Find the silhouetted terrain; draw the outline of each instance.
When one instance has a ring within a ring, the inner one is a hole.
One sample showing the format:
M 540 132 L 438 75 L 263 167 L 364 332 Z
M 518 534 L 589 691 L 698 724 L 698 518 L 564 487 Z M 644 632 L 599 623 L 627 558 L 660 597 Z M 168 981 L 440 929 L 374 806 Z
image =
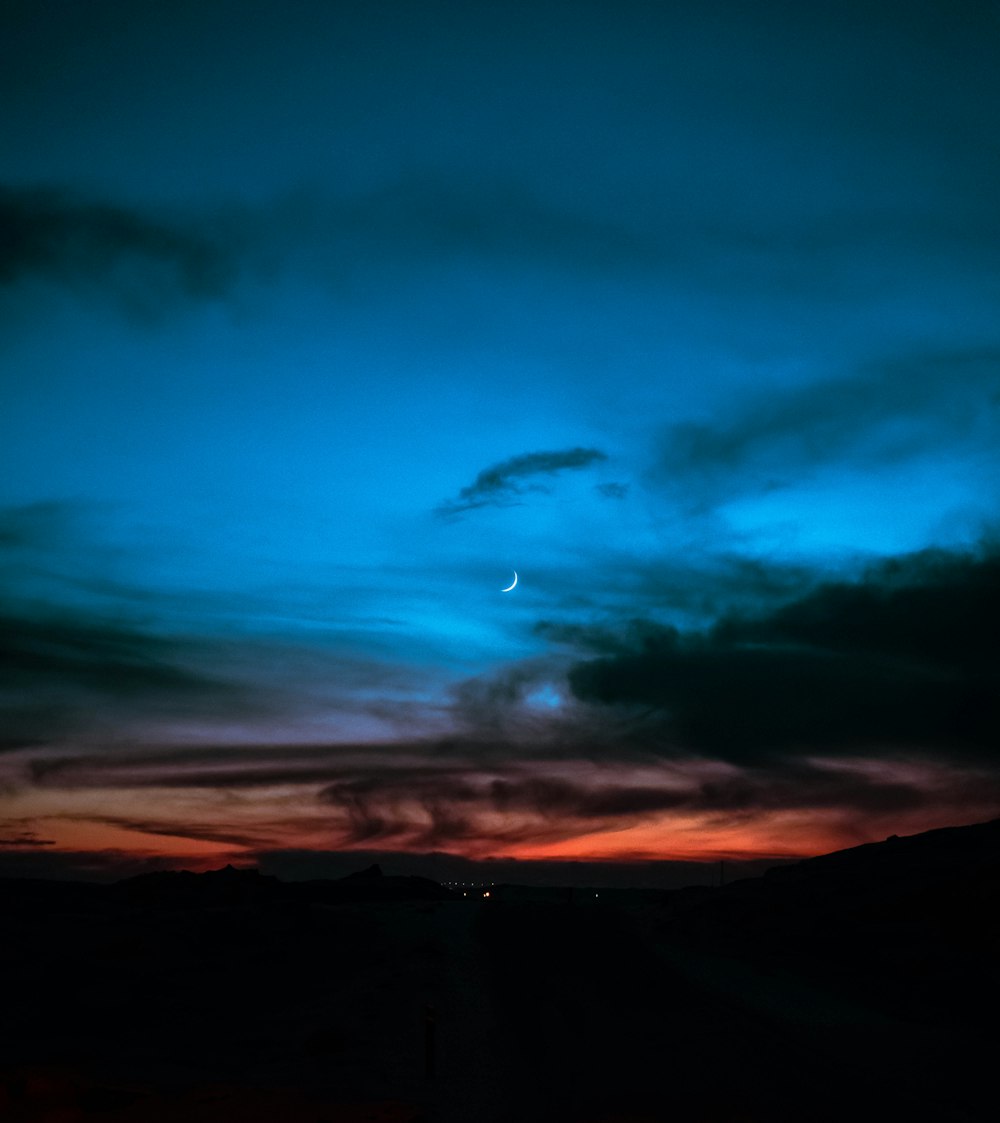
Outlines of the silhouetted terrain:
M 543 1121 L 623 1123 L 852 1119 L 969 1120 L 993 1118 L 991 1072 L 1000 1037 L 1000 821 L 867 845 L 789 866 L 718 889 L 699 888 L 668 893 L 521 892 L 509 886 L 466 898 L 425 879 L 385 876 L 376 867 L 337 881 L 287 883 L 246 870 L 150 874 L 109 885 L 0 880 L 4 982 L 0 1036 L 0 1119 L 14 1123 L 206 1121 Z

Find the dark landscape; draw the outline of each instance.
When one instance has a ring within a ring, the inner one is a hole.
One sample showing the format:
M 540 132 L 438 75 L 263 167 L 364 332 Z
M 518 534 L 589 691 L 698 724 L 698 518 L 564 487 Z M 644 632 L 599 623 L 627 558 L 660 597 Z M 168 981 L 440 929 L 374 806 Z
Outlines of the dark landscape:
M 11 1122 L 275 1120 L 321 1123 L 553 1120 L 611 1123 L 869 1119 L 977 1120 L 991 1118 L 1000 997 L 1000 820 L 871 844 L 774 869 L 760 878 L 666 892 L 496 886 L 456 889 L 371 868 L 339 880 L 285 883 L 251 869 L 147 874 L 106 885 L 21 879 L 0 881 L 4 989 L 0 1117 Z

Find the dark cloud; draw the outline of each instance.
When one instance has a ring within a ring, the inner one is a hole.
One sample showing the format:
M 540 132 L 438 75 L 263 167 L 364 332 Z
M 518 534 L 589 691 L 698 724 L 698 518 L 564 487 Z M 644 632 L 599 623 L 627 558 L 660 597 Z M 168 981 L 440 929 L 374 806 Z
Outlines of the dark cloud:
M 160 219 L 137 210 L 104 201 L 95 201 L 50 188 L 18 189 L 0 188 L 0 286 L 13 284 L 30 277 L 39 277 L 83 291 L 94 289 L 113 294 L 128 311 L 153 315 L 162 302 L 181 296 L 192 299 L 214 298 L 225 294 L 234 280 L 232 231 L 207 233 L 192 224 Z
M 523 482 L 538 477 L 551 476 L 563 471 L 583 469 L 608 458 L 598 449 L 575 447 L 567 450 L 533 452 L 516 456 L 489 467 L 480 472 L 473 483 L 461 489 L 458 496 L 437 508 L 438 514 L 453 515 L 484 506 L 508 506 L 529 491 L 548 491 L 542 484 Z
M 818 811 L 850 817 L 953 808 L 957 814 L 990 807 L 980 772 L 942 766 L 929 759 L 913 773 L 885 761 L 876 769 L 846 761 L 842 767 L 777 756 L 746 767 L 723 769 L 697 758 L 680 757 L 671 763 L 651 761 L 648 742 L 645 757 L 616 757 L 620 745 L 604 746 L 598 767 L 577 771 L 596 746 L 580 740 L 572 757 L 552 757 L 514 741 L 484 759 L 473 744 L 416 745 L 412 743 L 347 746 L 236 746 L 142 753 L 77 755 L 37 763 L 36 780 L 41 786 L 163 790 L 197 787 L 205 791 L 294 785 L 302 789 L 301 809 L 293 822 L 275 819 L 242 829 L 166 818 L 111 815 L 85 817 L 89 820 L 152 835 L 167 835 L 252 848 L 300 829 L 327 834 L 344 847 L 387 846 L 410 850 L 449 849 L 484 851 L 520 844 L 552 842 L 609 830 L 622 830 L 673 812 L 700 816 L 713 826 L 747 823 L 762 814 Z
M 963 256 L 979 252 L 989 264 L 997 230 L 980 221 L 948 222 L 935 213 L 905 218 L 853 205 L 841 217 L 775 213 L 771 204 L 721 223 L 715 209 L 676 184 L 664 187 L 671 204 L 601 215 L 599 205 L 576 206 L 533 189 L 514 178 L 478 177 L 467 170 L 456 180 L 418 171 L 352 195 L 300 189 L 252 206 L 230 200 L 215 207 L 150 209 L 87 196 L 57 185 L 0 188 L 0 288 L 36 276 L 81 292 L 109 293 L 126 312 L 151 319 L 179 299 L 214 299 L 229 294 L 243 275 L 267 282 L 292 274 L 357 298 L 359 280 L 391 284 L 414 269 L 442 262 L 564 271 L 574 278 L 671 277 L 731 300 L 757 300 L 762 291 L 800 296 L 804 290 L 834 291 L 842 299 L 856 296 L 859 279 L 906 258 L 914 246 L 937 245 L 941 253 Z M 701 444 L 697 424 L 676 431 L 678 445 Z
M 319 793 L 320 800 L 339 813 L 346 846 L 391 842 L 414 849 L 452 848 L 469 842 L 480 848 L 555 841 L 573 837 L 581 831 L 581 819 L 606 827 L 634 820 L 668 805 L 663 794 L 628 788 L 591 792 L 579 784 L 536 778 L 497 778 L 470 768 L 465 773 L 448 776 L 395 776 L 391 771 L 373 773 L 361 780 L 330 785 Z
M 549 729 L 550 719 L 542 719 L 542 729 L 525 706 L 527 695 L 554 679 L 561 677 L 558 663 L 547 658 L 521 661 L 488 674 L 463 680 L 452 688 L 451 714 L 470 740 L 514 738 L 529 740 L 534 723 L 536 734 Z
M 632 619 L 617 626 L 596 624 L 582 624 L 564 621 L 540 620 L 533 626 L 533 633 L 548 642 L 567 647 L 579 653 L 606 654 L 627 654 L 639 648 L 645 647 L 650 640 L 655 641 L 663 632 L 663 625 L 642 619 Z
M 652 265 L 662 256 L 648 236 L 619 223 L 544 201 L 522 185 L 491 180 L 464 184 L 417 175 L 352 196 L 333 197 L 303 190 L 252 208 L 232 204 L 194 212 L 161 212 L 90 197 L 60 186 L 0 187 L 0 289 L 36 277 L 82 292 L 110 293 L 126 312 L 150 318 L 178 298 L 201 300 L 227 296 L 242 272 L 269 279 L 291 270 L 340 287 L 346 277 L 396 264 L 448 257 L 542 262 L 571 269 L 611 270 Z
M 1000 617 L 1000 562 L 994 552 L 966 556 L 934 552 L 876 566 L 856 582 L 831 582 L 778 610 L 755 618 L 728 617 L 706 633 L 684 633 L 668 627 L 651 627 L 633 649 L 575 665 L 568 675 L 575 696 L 590 703 L 646 708 L 661 717 L 670 743 L 680 751 L 713 753 L 729 760 L 746 761 L 811 751 L 931 750 L 948 754 L 994 754 L 1000 741 L 1000 666 L 994 640 Z
M 591 653 L 603 654 L 633 649 L 650 630 L 656 630 L 664 620 L 687 627 L 708 627 L 726 613 L 759 613 L 784 604 L 808 591 L 817 583 L 815 568 L 800 563 L 742 557 L 730 553 L 683 551 L 652 561 L 623 561 L 610 551 L 602 562 L 596 554 L 595 568 L 605 569 L 604 609 L 596 619 L 580 619 L 579 604 L 568 603 L 565 615 L 541 619 L 532 628 L 536 636 L 580 654 Z M 617 584 L 620 595 L 613 601 L 606 593 Z
M 938 770 L 931 782 L 901 773 L 840 769 L 786 759 L 721 775 L 663 777 L 662 781 L 626 782 L 609 772 L 581 779 L 532 774 L 522 761 L 483 770 L 471 765 L 446 775 L 374 770 L 364 777 L 332 784 L 320 790 L 319 800 L 333 809 L 346 846 L 390 844 L 413 849 L 506 846 L 518 843 L 538 844 L 609 830 L 622 830 L 676 812 L 700 816 L 714 827 L 742 824 L 769 812 L 833 812 L 846 815 L 899 814 L 924 809 L 977 807 L 982 804 L 981 779 L 976 775 Z
M 130 623 L 86 613 L 43 607 L 32 617 L 0 606 L 0 718 L 5 728 L 0 747 L 10 752 L 68 734 L 81 734 L 102 724 L 142 714 L 215 715 L 261 707 L 261 694 L 252 697 L 246 689 L 213 671 L 201 669 L 206 659 L 200 643 L 150 634 Z
M 665 434 L 654 478 L 691 507 L 708 506 L 737 494 L 768 491 L 795 485 L 824 465 L 886 465 L 928 455 L 945 448 L 953 452 L 966 443 L 995 449 L 1000 433 L 1000 351 L 991 349 L 902 359 L 873 365 L 852 376 L 745 397 L 734 409 L 711 422 L 690 422 L 672 426 Z
M 958 554 L 937 548 L 879 563 L 869 569 L 862 580 L 853 583 L 829 582 L 760 620 L 727 619 L 716 630 L 720 638 L 753 643 L 779 643 L 872 655 L 959 672 L 992 674 L 1000 670 L 1000 652 L 996 646 L 994 628 L 1000 621 L 1000 554 L 989 547 L 973 554 Z
M 144 634 L 126 625 L 79 616 L 53 614 L 33 619 L 7 614 L 0 616 L 0 664 L 9 682 L 28 689 L 38 684 L 83 688 L 114 696 L 126 696 L 155 691 L 174 693 L 217 689 L 219 684 L 184 668 L 175 661 L 179 645 L 171 641 Z
M 40 847 L 47 847 L 56 845 L 55 841 L 41 837 L 34 830 L 20 828 L 15 824 L 6 824 L 0 823 L 0 847 L 7 847 L 17 849 L 32 849 Z
M 87 534 L 86 505 L 48 502 L 0 510 L 0 751 L 18 750 L 67 734 L 79 734 L 141 714 L 219 714 L 261 706 L 262 693 L 255 690 L 256 703 L 242 686 L 219 671 L 222 656 L 219 642 L 170 633 L 152 623 L 153 597 L 140 589 L 102 577 L 109 559 Z
M 167 820 L 143 819 L 118 815 L 98 815 L 82 816 L 62 815 L 61 820 L 96 823 L 134 832 L 162 837 L 171 837 L 252 848 L 259 848 L 269 843 L 264 833 Z
M 474 743 L 299 746 L 277 744 L 81 754 L 34 761 L 30 769 L 40 787 L 163 791 L 196 787 L 208 793 L 279 786 L 300 788 L 299 808 L 291 819 L 281 811 L 242 827 L 167 815 L 94 814 L 77 818 L 153 836 L 170 836 L 258 850 L 300 832 L 327 837 L 346 849 L 373 847 L 410 851 L 445 850 L 482 854 L 519 845 L 540 845 L 654 822 L 673 813 L 700 818 L 707 828 L 742 826 L 773 814 L 822 815 L 840 821 L 931 812 L 956 817 L 996 813 L 981 768 L 952 767 L 926 756 L 916 768 L 885 757 L 874 768 L 871 761 L 799 760 L 791 753 L 721 770 L 715 761 L 675 754 L 673 760 L 653 759 L 651 741 L 630 756 L 620 743 L 598 746 L 581 726 L 572 756 L 554 755 L 517 741 L 489 746 L 493 754 L 483 756 Z
M 471 755 L 480 761 L 510 757 L 514 746 L 509 742 L 454 738 L 385 742 L 310 744 L 274 743 L 228 744 L 224 743 L 183 746 L 150 746 L 144 749 L 112 745 L 98 750 L 57 755 L 52 751 L 28 757 L 23 769 L 39 785 L 62 788 L 115 787 L 127 788 L 160 787 L 207 789 L 237 789 L 289 785 L 319 785 L 337 782 L 361 782 L 373 774 L 386 771 L 418 781 L 422 778 L 451 777 Z
M 32 619 L 9 612 L 0 613 L 0 666 L 3 670 L 6 686 L 23 698 L 57 696 L 78 700 L 84 695 L 108 701 L 162 697 L 180 701 L 184 698 L 205 698 L 206 704 L 234 698 L 239 689 L 224 679 L 186 665 L 197 645 L 145 633 L 129 624 L 82 614 L 46 611 Z
M 698 818 L 708 826 L 752 823 L 756 817 L 813 811 L 845 820 L 983 806 L 999 732 L 1000 662 L 992 643 L 1000 613 L 1000 552 L 988 546 L 965 555 L 932 550 L 875 565 L 856 578 L 805 586 L 802 572 L 719 558 L 715 579 L 730 609 L 712 627 L 684 628 L 637 616 L 621 624 L 551 619 L 536 624 L 535 635 L 565 649 L 456 684 L 446 711 L 452 733 L 374 742 L 136 745 L 114 731 L 103 745 L 87 714 L 96 710 L 111 730 L 121 715 L 245 719 L 255 699 L 217 673 L 219 647 L 157 633 L 130 618 L 0 602 L 0 665 L 4 672 L 5 777 L 24 788 L 134 792 L 194 789 L 217 795 L 290 785 L 301 790 L 305 814 L 230 827 L 147 810 L 90 816 L 88 820 L 154 837 L 165 835 L 262 851 L 303 833 L 337 840 L 344 847 L 463 851 L 474 854 L 585 837 L 681 816 Z M 20 510 L 3 523 L 7 554 L 58 544 L 59 511 Z M 60 752 L 39 745 L 47 736 L 84 731 L 75 745 Z M 20 849 L 44 849 L 45 843 L 15 831 Z M 508 467 L 532 458 L 514 458 L 495 478 L 520 480 Z M 900 764 L 921 761 L 925 771 L 909 775 Z M 674 585 L 679 569 L 660 576 L 660 586 Z

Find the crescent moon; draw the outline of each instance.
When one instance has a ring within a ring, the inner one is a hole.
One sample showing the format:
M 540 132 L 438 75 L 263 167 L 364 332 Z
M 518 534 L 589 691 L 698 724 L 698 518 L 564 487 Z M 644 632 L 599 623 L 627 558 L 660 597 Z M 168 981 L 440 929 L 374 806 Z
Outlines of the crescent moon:
M 512 583 L 507 587 L 501 590 L 503 592 L 508 592 L 514 589 L 517 584 L 518 579 L 516 570 L 514 573 L 514 579 Z

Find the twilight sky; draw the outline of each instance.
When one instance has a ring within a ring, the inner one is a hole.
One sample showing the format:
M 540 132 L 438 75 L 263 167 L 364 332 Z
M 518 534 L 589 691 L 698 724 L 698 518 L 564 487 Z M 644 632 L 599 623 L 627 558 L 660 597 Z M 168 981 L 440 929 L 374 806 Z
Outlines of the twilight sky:
M 539 3 L 13 0 L 0 26 L 0 872 L 106 873 L 166 862 L 195 868 L 252 861 L 283 872 L 345 850 L 525 859 L 710 860 L 798 855 L 1000 814 L 1000 320 L 1000 64 L 1000 15 L 977 2 Z

